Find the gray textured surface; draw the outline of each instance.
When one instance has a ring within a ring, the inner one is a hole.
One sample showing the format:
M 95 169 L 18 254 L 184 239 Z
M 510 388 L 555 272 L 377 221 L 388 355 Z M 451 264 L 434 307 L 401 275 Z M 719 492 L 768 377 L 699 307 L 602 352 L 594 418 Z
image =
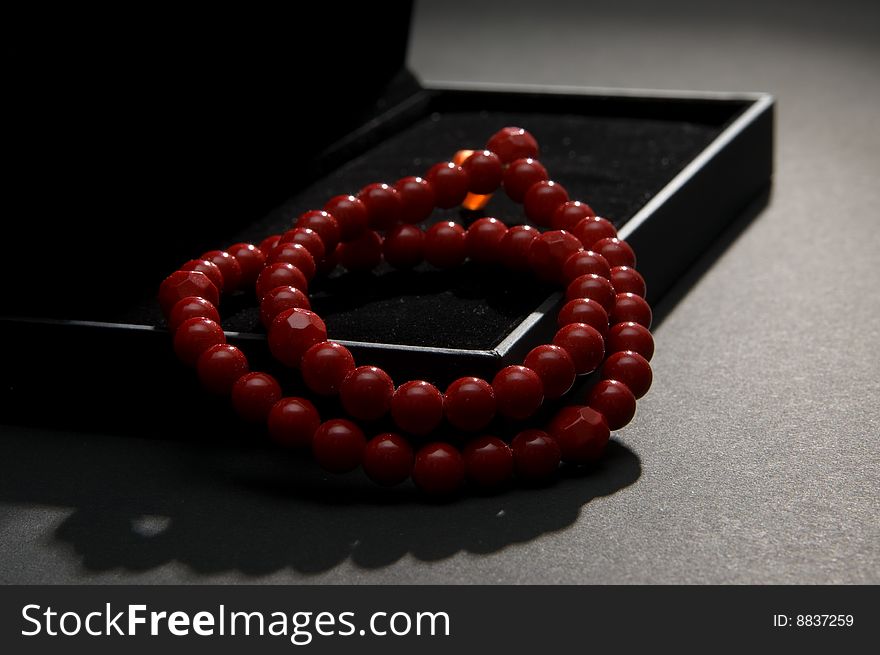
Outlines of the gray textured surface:
M 450 506 L 422 506 L 405 499 L 389 506 L 342 491 L 320 501 L 307 483 L 293 495 L 256 485 L 254 479 L 284 475 L 284 463 L 265 462 L 260 454 L 219 448 L 204 459 L 199 448 L 178 443 L 4 429 L 0 457 L 0 580 L 7 582 L 137 581 L 484 582 L 792 582 L 799 583 L 880 582 L 880 444 L 878 221 L 880 153 L 877 6 L 727 3 L 722 13 L 701 3 L 665 2 L 650 10 L 630 3 L 562 5 L 440 2 L 418 6 L 410 64 L 424 79 L 578 85 L 770 91 L 779 99 L 777 172 L 771 204 L 732 243 L 670 310 L 656 333 L 655 384 L 603 470 L 590 478 L 566 480 L 551 489 L 472 499 Z

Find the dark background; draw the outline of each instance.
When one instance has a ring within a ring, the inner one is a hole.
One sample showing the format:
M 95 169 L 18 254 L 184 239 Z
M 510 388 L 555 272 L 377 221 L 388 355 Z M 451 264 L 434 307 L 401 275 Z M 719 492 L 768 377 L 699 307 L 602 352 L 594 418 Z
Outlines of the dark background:
M 0 457 L 0 579 L 9 582 L 113 581 L 518 582 L 877 582 L 880 575 L 878 512 L 878 411 L 877 194 L 878 10 L 865 3 L 672 3 L 423 3 L 414 12 L 408 64 L 424 80 L 768 91 L 778 96 L 778 159 L 774 191 L 768 209 L 742 219 L 660 308 L 654 387 L 600 470 L 550 487 L 427 507 L 406 494 L 391 498 L 351 480 L 326 479 L 308 467 L 291 475 L 298 463 L 268 459 L 265 452 L 230 446 L 29 429 L 4 427 Z M 176 219 L 151 199 L 152 170 L 185 189 L 222 180 L 222 169 L 192 177 L 172 131 L 120 129 L 122 157 L 109 140 L 91 145 L 88 112 L 55 112 L 51 97 L 70 95 L 70 77 L 114 65 L 113 52 L 93 51 L 57 18 L 51 30 L 44 19 L 31 24 L 65 47 L 42 49 L 29 32 L 8 26 L 11 74 L 25 102 L 11 103 L 12 172 L 5 195 L 13 226 L 7 242 L 5 300 L 49 283 L 60 302 L 107 259 L 108 228 L 116 232 L 132 265 L 106 282 L 111 288 L 136 274 L 138 257 L 190 252 L 198 237 L 180 217 L 180 232 L 157 231 Z M 239 111 L 261 129 L 256 106 L 279 112 L 294 102 L 298 116 L 335 117 L 334 109 L 357 98 L 367 109 L 378 84 L 359 84 L 358 64 L 393 48 L 371 47 L 384 38 L 352 15 L 315 26 L 275 24 L 268 67 L 308 76 L 310 56 L 332 49 L 349 53 L 346 76 L 319 78 L 326 91 L 249 102 L 260 93 L 259 77 L 235 71 L 235 30 L 215 29 L 201 16 L 193 24 L 228 49 L 228 69 L 248 101 L 219 99 L 208 76 L 175 68 L 173 55 L 158 62 L 181 86 L 199 147 Z M 214 206 L 222 229 L 224 208 L 244 211 L 234 192 L 265 183 L 267 202 L 280 181 L 263 178 L 257 165 L 252 179 Z M 119 101 L 152 107 L 150 90 L 123 88 Z M 120 41 L 151 34 L 147 16 L 115 34 Z M 180 35 L 163 46 L 187 51 L 192 23 L 181 22 Z M 145 162 L 132 166 L 128 138 L 150 153 Z M 37 117 L 46 124 L 37 134 L 13 129 Z M 275 159 L 292 175 L 296 165 L 285 152 Z M 78 250 L 89 234 L 97 235 L 93 251 Z M 302 131 L 302 153 L 319 146 Z M 52 266 L 22 269 L 33 257 Z M 49 188 L 29 171 L 46 171 Z M 248 158 L 248 140 L 233 146 Z M 406 19 L 390 10 L 383 21 Z

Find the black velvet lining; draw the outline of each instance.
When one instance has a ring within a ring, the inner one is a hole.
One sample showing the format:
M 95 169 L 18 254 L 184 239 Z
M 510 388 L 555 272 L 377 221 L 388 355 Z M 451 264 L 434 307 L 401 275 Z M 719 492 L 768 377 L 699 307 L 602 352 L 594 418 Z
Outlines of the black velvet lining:
M 572 198 L 588 202 L 598 213 L 620 225 L 633 215 L 718 134 L 719 127 L 683 122 L 533 113 L 446 112 L 424 118 L 295 195 L 284 205 L 238 234 L 236 240 L 258 242 L 265 236 L 287 230 L 296 216 L 308 209 L 320 208 L 329 196 L 350 193 L 373 181 L 393 182 L 402 176 L 422 174 L 434 162 L 449 159 L 458 148 L 479 148 L 495 130 L 507 125 L 520 125 L 531 131 L 541 143 L 541 158 L 552 178 L 565 186 Z M 372 274 L 338 274 L 312 285 L 313 308 L 325 319 L 332 339 L 469 349 L 491 349 L 547 298 L 549 289 L 530 277 L 469 265 L 453 272 L 439 272 L 424 264 L 412 272 L 396 272 L 384 266 Z M 525 222 L 521 209 L 500 192 L 483 212 L 471 216 L 455 211 L 436 211 L 428 222 L 453 218 L 469 222 L 484 215 L 494 216 L 512 225 Z M 262 332 L 254 300 L 244 297 L 225 303 L 223 325 L 229 331 Z M 131 323 L 162 325 L 155 303 L 150 300 L 116 319 Z

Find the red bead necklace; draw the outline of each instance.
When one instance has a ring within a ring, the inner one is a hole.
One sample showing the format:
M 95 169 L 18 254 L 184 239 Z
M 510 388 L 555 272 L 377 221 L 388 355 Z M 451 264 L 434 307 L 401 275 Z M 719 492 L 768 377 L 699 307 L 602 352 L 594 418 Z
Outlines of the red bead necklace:
M 354 195 L 332 197 L 322 209 L 303 213 L 290 231 L 269 237 L 257 246 L 243 242 L 189 261 L 163 281 L 158 294 L 179 359 L 196 370 L 202 385 L 211 393 L 230 395 L 236 412 L 245 420 L 266 423 L 272 440 L 292 448 L 310 448 L 317 462 L 329 472 L 342 473 L 362 466 L 369 478 L 382 485 L 395 485 L 411 477 L 418 487 L 432 496 L 454 493 L 466 479 L 480 487 L 497 487 L 515 476 L 529 481 L 553 475 L 561 461 L 583 465 L 599 459 L 613 430 L 620 429 L 633 418 L 637 402 L 650 388 L 653 340 L 649 331 L 652 315 L 631 246 L 617 238 L 615 227 L 583 203 L 570 200 L 564 187 L 551 180 L 537 157 L 538 144 L 528 131 L 510 126 L 490 137 L 485 151 L 461 151 L 455 161 L 435 164 L 424 177 L 406 177 L 391 185 L 376 182 Z M 490 382 L 473 376 L 454 380 L 443 393 L 428 381 L 412 380 L 396 386 L 386 372 L 374 366 L 358 366 L 347 348 L 327 338 L 326 326 L 312 310 L 307 293 L 310 279 L 339 265 L 349 270 L 370 270 L 383 260 L 395 268 L 408 269 L 424 261 L 443 270 L 470 260 L 534 272 L 542 279 L 565 287 L 566 298 L 552 343 L 534 347 L 521 364 L 504 367 Z M 272 355 L 285 366 L 299 369 L 306 387 L 319 396 L 337 395 L 349 417 L 322 421 L 313 403 L 302 397 L 284 397 L 279 382 L 268 373 L 252 372 L 242 350 L 227 344 L 217 309 L 221 293 L 229 293 L 254 286 Z M 547 401 L 564 397 L 577 377 L 597 371 L 600 377 L 582 404 L 562 407 L 544 430 L 528 429 L 517 433 L 509 443 L 495 436 L 476 436 L 461 450 L 446 441 L 432 441 L 415 452 L 404 435 L 432 435 L 445 421 L 456 430 L 477 435 L 498 415 L 518 421 L 528 419 Z M 495 218 L 481 218 L 466 228 L 452 221 L 440 221 L 424 231 L 419 226 L 436 208 L 482 207 L 499 187 L 523 206 L 529 220 L 552 229 L 543 233 L 526 224 L 509 228 Z M 368 422 L 390 414 L 400 433 L 382 433 L 368 440 L 358 421 Z

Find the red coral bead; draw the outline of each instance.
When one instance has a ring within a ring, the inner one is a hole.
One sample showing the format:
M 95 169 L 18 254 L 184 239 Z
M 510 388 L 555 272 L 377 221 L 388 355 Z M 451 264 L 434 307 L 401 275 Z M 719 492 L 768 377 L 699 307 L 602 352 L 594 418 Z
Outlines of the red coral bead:
M 322 261 L 326 255 L 326 249 L 323 241 L 317 232 L 309 228 L 300 227 L 296 227 L 284 233 L 281 237 L 278 243 L 296 243 L 303 246 L 312 256 L 316 263 Z
M 486 145 L 487 149 L 497 154 L 504 165 L 520 158 L 536 158 L 538 153 L 538 144 L 534 136 L 522 128 L 512 126 L 503 128 L 490 137 Z
M 295 227 L 299 227 L 311 229 L 317 233 L 321 239 L 324 245 L 326 253 L 331 253 L 339 242 L 341 237 L 341 230 L 337 221 L 330 213 L 322 210 L 310 210 L 299 216 L 295 223 Z
M 194 317 L 186 320 L 178 327 L 174 334 L 173 344 L 176 355 L 183 363 L 189 366 L 195 366 L 200 355 L 213 345 L 225 343 L 225 334 L 219 324 L 212 320 L 201 317 Z
M 614 308 L 616 295 L 613 287 L 608 279 L 595 274 L 586 274 L 574 279 L 568 286 L 566 290 L 566 299 L 570 300 L 578 298 L 590 298 L 600 303 L 608 313 Z
M 219 395 L 227 395 L 231 393 L 232 387 L 238 379 L 249 371 L 249 365 L 246 357 L 239 349 L 234 346 L 226 344 L 217 344 L 210 347 L 201 354 L 197 361 L 197 373 L 203 387 L 210 392 Z
M 270 235 L 261 241 L 257 248 L 264 254 L 264 256 L 268 253 L 279 243 L 281 239 L 281 235 Z
M 495 397 L 497 412 L 503 416 L 519 420 L 523 420 L 533 415 L 542 404 L 544 396 L 543 384 L 539 375 L 533 370 L 525 366 L 511 365 L 500 370 L 493 379 L 492 386 Z
M 501 184 L 503 171 L 501 160 L 495 153 L 488 150 L 473 152 L 461 165 L 467 175 L 470 192 L 476 194 L 490 194 L 495 192 Z
M 218 310 L 209 302 L 205 298 L 191 296 L 182 299 L 177 302 L 171 310 L 168 319 L 168 323 L 169 331 L 173 334 L 182 323 L 191 318 L 197 317 L 201 317 L 209 319 L 217 323 L 221 321 Z
M 529 270 L 528 255 L 532 242 L 540 235 L 539 230 L 525 224 L 509 228 L 500 243 L 501 261 L 506 267 L 515 270 Z
M 259 275 L 255 286 L 257 298 L 261 300 L 268 292 L 277 287 L 282 286 L 291 286 L 305 292 L 308 290 L 308 281 L 304 274 L 297 268 L 293 265 L 285 262 L 280 262 L 267 265 Z
M 339 393 L 342 404 L 346 412 L 355 418 L 366 421 L 378 419 L 387 413 L 390 408 L 392 396 L 394 392 L 394 383 L 385 371 L 375 366 L 361 366 L 350 372 L 343 380 L 339 388 Z
M 414 225 L 403 224 L 398 226 L 388 233 L 383 242 L 383 252 L 386 262 L 393 267 L 400 269 L 406 269 L 414 267 L 424 260 L 424 246 L 425 234 L 421 229 Z
M 471 431 L 482 429 L 491 421 L 495 414 L 496 406 L 495 394 L 491 385 L 484 380 L 474 377 L 464 377 L 453 381 L 448 387 L 444 396 L 444 408 L 447 419 L 453 426 L 462 430 Z
M 537 347 L 528 353 L 524 361 L 524 365 L 536 373 L 542 382 L 545 397 L 549 399 L 559 398 L 570 389 L 576 378 L 576 372 L 574 362 L 566 351 L 558 345 L 545 344 Z
M 270 350 L 275 358 L 286 366 L 297 367 L 306 351 L 315 344 L 326 340 L 327 334 L 325 325 L 318 315 L 308 310 L 297 308 L 291 308 L 283 311 L 276 316 L 269 328 L 268 335 L 268 342 Z
M 450 268 L 461 264 L 466 256 L 466 232 L 462 226 L 452 221 L 443 221 L 433 225 L 427 232 L 425 236 L 424 250 L 425 260 L 430 264 L 439 268 Z
M 625 384 L 616 380 L 607 379 L 599 381 L 588 394 L 587 405 L 601 413 L 605 418 L 610 430 L 619 430 L 630 422 L 636 413 L 636 398 Z
M 499 486 L 511 479 L 514 467 L 513 455 L 509 446 L 499 438 L 492 436 L 483 436 L 469 442 L 462 452 L 465 468 L 466 478 L 480 487 L 490 488 Z
M 401 200 L 402 208 L 401 218 L 404 223 L 409 224 L 419 223 L 430 217 L 435 205 L 435 198 L 433 189 L 428 181 L 420 177 L 412 176 L 403 178 L 395 183 L 395 188 L 398 192 Z
M 189 271 L 197 271 L 205 274 L 217 288 L 219 292 L 223 293 L 224 287 L 224 281 L 223 276 L 218 266 L 209 260 L 201 259 L 194 259 L 188 261 L 180 267 L 180 270 Z
M 433 189 L 436 206 L 445 209 L 460 205 L 467 195 L 469 188 L 468 176 L 463 169 L 452 162 L 441 162 L 431 167 L 426 175 L 427 180 Z
M 354 423 L 345 419 L 332 419 L 321 424 L 315 432 L 312 438 L 312 452 L 319 465 L 326 470 L 333 473 L 344 473 L 354 470 L 360 465 L 366 444 L 366 439 L 362 430 Z
M 270 327 L 272 322 L 278 314 L 285 310 L 293 308 L 297 308 L 311 310 L 309 298 L 301 291 L 291 286 L 280 286 L 273 289 L 264 295 L 260 304 L 260 312 L 261 322 L 267 330 Z
M 440 424 L 443 418 L 443 395 L 435 386 L 425 381 L 415 380 L 403 384 L 395 390 L 391 402 L 391 414 L 395 422 L 400 429 L 411 434 L 420 436 L 430 433 Z
M 608 320 L 608 314 L 600 304 L 592 299 L 584 298 L 577 298 L 566 303 L 560 311 L 557 318 L 557 324 L 560 327 L 574 323 L 581 323 L 589 325 L 601 333 L 604 337 L 607 333 L 609 325 Z
M 617 238 L 604 238 L 594 243 L 591 249 L 601 254 L 609 263 L 613 267 L 624 266 L 631 267 L 635 267 L 636 263 L 636 257 L 634 252 L 630 246 L 624 241 Z
M 330 395 L 338 393 L 343 380 L 355 369 L 355 360 L 351 353 L 344 345 L 331 341 L 324 341 L 311 346 L 304 354 L 300 363 L 303 380 L 310 390 L 321 395 Z
M 464 479 L 465 472 L 463 459 L 459 451 L 452 445 L 438 442 L 428 444 L 421 448 L 415 458 L 412 474 L 413 481 L 419 489 L 432 496 L 443 496 L 452 494 L 460 488 Z
M 650 307 L 646 301 L 640 296 L 630 293 L 617 293 L 615 301 L 615 305 L 611 312 L 610 317 L 612 323 L 630 322 L 634 322 L 644 326 L 646 328 L 650 328 L 652 320 L 652 312 Z
M 561 282 L 563 277 L 563 266 L 570 256 L 582 249 L 581 243 L 572 235 L 564 231 L 547 231 L 533 241 L 528 252 L 528 261 L 530 266 L 541 279 L 552 282 Z
M 574 226 L 571 231 L 581 242 L 585 249 L 591 250 L 599 252 L 594 246 L 599 241 L 606 238 L 614 238 L 618 235 L 616 229 L 611 222 L 603 218 L 596 216 L 592 216 L 583 219 Z
M 321 423 L 318 411 L 310 401 L 297 397 L 285 397 L 277 401 L 270 410 L 267 418 L 268 430 L 270 436 L 273 441 L 286 447 L 297 448 L 304 448 L 310 446 L 314 435 Z
M 562 347 L 569 355 L 574 363 L 576 372 L 581 375 L 594 371 L 601 363 L 604 357 L 604 342 L 600 332 L 588 325 L 580 323 L 573 323 L 559 329 L 553 339 L 553 344 Z
M 254 245 L 249 243 L 237 243 L 227 248 L 227 252 L 237 260 L 241 271 L 241 288 L 247 288 L 253 286 L 260 272 L 266 263 L 266 257 L 264 252 Z
M 266 420 L 274 404 L 280 400 L 282 393 L 280 385 L 274 377 L 268 374 L 259 372 L 251 372 L 242 376 L 233 384 L 231 396 L 234 409 L 242 419 L 251 422 L 262 422 Z
M 366 230 L 358 237 L 350 241 L 339 244 L 336 250 L 338 263 L 350 271 L 367 271 L 376 267 L 381 263 L 382 257 L 383 245 L 381 236 L 373 230 Z
M 219 269 L 223 278 L 223 290 L 230 292 L 237 290 L 241 287 L 242 273 L 241 268 L 237 260 L 228 251 L 213 250 L 202 254 L 200 258 L 214 263 Z
M 216 307 L 219 302 L 219 293 L 217 288 L 204 273 L 196 271 L 175 271 L 162 282 L 159 289 L 158 298 L 163 314 L 167 317 L 175 304 L 183 298 L 192 297 L 202 297 Z
M 592 408 L 584 406 L 568 406 L 559 411 L 548 427 L 548 432 L 559 444 L 563 461 L 574 464 L 587 464 L 596 461 L 602 454 L 610 438 L 610 431 L 604 416 Z
M 467 229 L 466 238 L 466 249 L 468 257 L 474 261 L 485 263 L 499 262 L 501 255 L 501 241 L 507 232 L 507 227 L 500 221 L 494 218 L 488 217 L 477 220 Z
M 409 443 L 402 436 L 392 433 L 384 433 L 376 436 L 367 443 L 363 453 L 362 466 L 367 476 L 376 483 L 385 486 L 391 486 L 401 483 L 409 477 L 413 467 L 414 455 Z
M 616 266 L 610 270 L 610 279 L 617 293 L 631 293 L 644 298 L 646 294 L 646 284 L 644 279 L 636 269 L 626 266 Z
M 543 226 L 550 226 L 552 218 L 557 209 L 570 199 L 566 190 L 562 185 L 552 181 L 541 181 L 536 183 L 529 188 L 524 198 L 524 208 L 527 217 L 533 222 Z
M 566 285 L 581 275 L 591 274 L 595 274 L 610 280 L 611 268 L 607 261 L 600 254 L 587 250 L 581 250 L 571 255 L 566 261 L 563 266 L 562 276 Z
M 606 343 L 608 353 L 630 350 L 639 353 L 649 362 L 654 352 L 654 342 L 650 331 L 640 324 L 633 322 L 625 322 L 613 325 L 610 329 Z
M 611 354 L 602 366 L 601 378 L 618 380 L 627 386 L 636 398 L 640 398 L 645 395 L 650 388 L 652 381 L 652 370 L 647 360 L 639 354 L 633 351 L 624 351 Z
M 366 206 L 361 200 L 352 195 L 336 195 L 325 204 L 323 209 L 335 218 L 339 226 L 340 232 L 340 240 L 344 242 L 357 238 L 369 226 L 369 214 Z
M 311 280 L 316 272 L 316 264 L 315 260 L 309 251 L 302 245 L 298 243 L 288 242 L 280 242 L 270 253 L 267 259 L 269 265 L 280 262 L 290 263 L 300 270 L 305 276 L 307 280 Z
M 546 479 L 556 473 L 561 460 L 561 450 L 558 443 L 547 432 L 536 429 L 528 429 L 517 434 L 511 443 L 514 465 L 517 476 L 530 481 Z
M 588 205 L 579 201 L 567 201 L 558 207 L 551 218 L 550 225 L 552 229 L 569 231 L 573 233 L 575 226 L 581 221 L 586 218 L 594 217 L 596 215 L 592 208 Z
M 547 180 L 549 176 L 546 169 L 539 161 L 529 158 L 521 158 L 510 163 L 503 175 L 503 186 L 509 198 L 515 202 L 522 203 L 529 188 L 537 182 Z
M 366 207 L 369 219 L 369 226 L 376 230 L 388 230 L 401 222 L 403 211 L 403 205 L 399 194 L 396 188 L 385 183 L 374 183 L 366 186 L 359 192 L 357 197 Z

